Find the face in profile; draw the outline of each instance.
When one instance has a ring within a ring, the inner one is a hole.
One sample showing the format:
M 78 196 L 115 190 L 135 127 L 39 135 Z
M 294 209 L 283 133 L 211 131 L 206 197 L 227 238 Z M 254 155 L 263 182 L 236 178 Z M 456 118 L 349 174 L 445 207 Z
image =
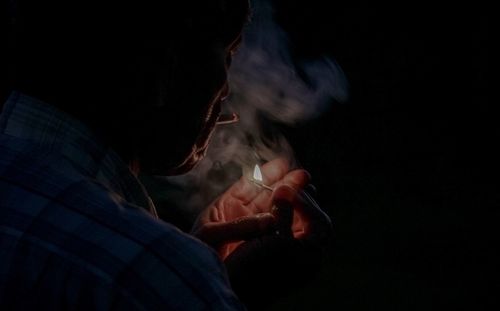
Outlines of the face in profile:
M 191 85 L 191 91 L 186 89 L 185 98 L 186 102 L 192 103 L 192 107 L 197 107 L 190 111 L 186 111 L 184 115 L 191 120 L 179 119 L 179 140 L 176 145 L 179 151 L 180 160 L 179 164 L 171 168 L 168 173 L 170 175 L 176 175 L 186 173 L 194 167 L 203 159 L 208 148 L 211 136 L 215 129 L 217 121 L 220 115 L 222 105 L 229 94 L 229 88 L 227 78 L 227 74 L 231 61 L 231 57 L 235 52 L 241 40 L 241 36 L 239 36 L 228 45 L 224 45 L 216 44 L 206 51 L 208 57 L 203 65 L 198 63 L 202 72 L 198 72 L 198 77 L 191 80 L 192 82 L 186 81 L 188 85 Z M 181 141 L 184 135 L 185 143 Z
M 201 33 L 175 45 L 174 60 L 168 59 L 162 65 L 164 69 L 159 79 L 163 84 L 159 86 L 160 95 L 156 105 L 149 111 L 146 117 L 150 122 L 144 122 L 138 157 L 142 170 L 150 174 L 159 175 L 176 175 L 186 173 L 202 160 L 207 150 L 211 135 L 215 129 L 217 120 L 220 114 L 222 104 L 229 92 L 227 77 L 232 55 L 236 52 L 241 40 L 241 33 L 243 23 L 228 36 L 212 36 Z

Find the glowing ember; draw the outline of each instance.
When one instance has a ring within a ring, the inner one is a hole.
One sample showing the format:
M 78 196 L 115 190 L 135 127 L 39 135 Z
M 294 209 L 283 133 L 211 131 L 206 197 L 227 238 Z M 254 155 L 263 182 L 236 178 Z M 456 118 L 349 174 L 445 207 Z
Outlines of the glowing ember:
M 259 166 L 257 165 L 255 165 L 254 171 L 253 178 L 249 179 L 250 181 L 260 188 L 266 189 L 267 190 L 272 191 L 275 190 L 271 187 L 263 183 L 263 179 L 261 171 Z
M 258 165 L 255 165 L 253 176 L 253 179 L 257 181 L 262 182 L 263 180 L 261 171 Z

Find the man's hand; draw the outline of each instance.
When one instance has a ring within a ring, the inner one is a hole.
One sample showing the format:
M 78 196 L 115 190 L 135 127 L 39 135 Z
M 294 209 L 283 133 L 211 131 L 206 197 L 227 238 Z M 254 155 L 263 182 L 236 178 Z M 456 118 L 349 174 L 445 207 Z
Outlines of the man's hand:
M 254 300 L 267 301 L 271 297 L 263 298 L 267 295 L 277 294 L 277 290 L 272 289 L 261 291 L 261 289 L 271 286 L 278 286 L 283 289 L 292 284 L 305 278 L 312 268 L 307 265 L 316 265 L 321 250 L 327 243 L 332 234 L 332 226 L 329 218 L 310 197 L 304 190 L 310 180 L 310 174 L 304 170 L 289 171 L 288 162 L 283 159 L 277 159 L 262 165 L 263 183 L 272 187 L 275 191 L 268 191 L 254 184 L 244 176 L 220 197 L 199 216 L 193 228 L 194 235 L 217 250 L 227 267 L 230 279 L 237 294 L 245 301 Z M 261 292 L 256 298 L 256 291 Z

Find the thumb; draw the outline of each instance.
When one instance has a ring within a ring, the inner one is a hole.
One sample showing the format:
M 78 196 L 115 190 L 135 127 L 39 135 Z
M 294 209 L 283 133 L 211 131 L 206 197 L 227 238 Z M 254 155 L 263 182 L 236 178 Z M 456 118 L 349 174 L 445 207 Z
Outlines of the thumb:
M 216 249 L 226 243 L 252 239 L 267 233 L 271 231 L 274 226 L 275 218 L 271 213 L 264 213 L 255 215 L 241 217 L 229 222 L 217 223 L 209 223 L 203 226 L 193 234 L 198 238 Z
M 273 207 L 271 212 L 276 219 L 276 223 L 277 233 L 281 235 L 288 236 L 292 236 L 293 210 L 294 203 L 296 199 L 296 191 L 292 187 L 285 185 L 281 185 L 274 191 L 273 196 Z

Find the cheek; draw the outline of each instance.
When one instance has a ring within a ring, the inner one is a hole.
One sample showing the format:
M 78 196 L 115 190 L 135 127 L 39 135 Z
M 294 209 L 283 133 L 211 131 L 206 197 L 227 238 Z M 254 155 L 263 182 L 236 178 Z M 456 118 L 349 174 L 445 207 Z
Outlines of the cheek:
M 221 48 L 213 47 L 213 48 L 203 51 L 194 55 L 192 55 L 190 65 L 191 68 L 190 81 L 197 81 L 198 87 L 200 89 L 204 89 L 213 96 L 216 93 L 223 87 L 227 80 L 227 75 L 226 52 Z
M 156 167 L 172 167 L 181 163 L 192 149 L 193 142 L 196 138 L 198 131 L 191 127 L 184 124 L 167 119 L 168 120 L 156 120 L 156 126 L 151 126 L 146 134 L 141 140 L 141 148 L 139 152 L 142 160 L 147 162 L 147 164 Z
M 183 55 L 171 76 L 171 80 L 165 82 L 166 85 L 163 94 L 162 106 L 151 111 L 149 120 L 148 133 L 142 142 L 144 149 L 143 158 L 148 158 L 150 163 L 155 166 L 176 166 L 183 162 L 190 153 L 194 144 L 198 144 L 197 140 L 204 129 L 208 135 L 219 109 L 217 97 L 226 84 L 227 78 L 225 59 L 225 54 L 216 49 L 211 49 L 203 51 L 193 49 Z

